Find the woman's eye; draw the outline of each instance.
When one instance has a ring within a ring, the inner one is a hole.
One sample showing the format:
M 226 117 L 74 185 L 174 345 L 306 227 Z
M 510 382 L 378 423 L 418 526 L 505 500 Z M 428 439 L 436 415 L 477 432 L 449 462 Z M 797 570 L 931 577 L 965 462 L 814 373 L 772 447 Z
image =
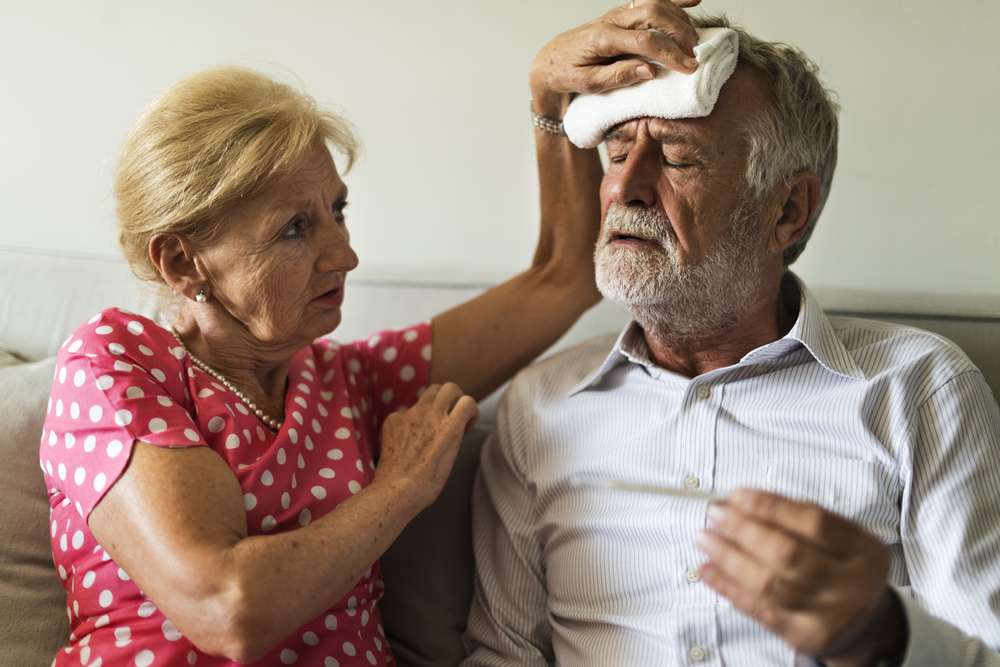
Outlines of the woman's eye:
M 304 232 L 304 227 L 305 221 L 301 218 L 296 218 L 286 227 L 283 236 L 287 238 L 296 238 L 302 236 Z
M 343 222 L 346 218 L 345 211 L 349 205 L 349 202 L 345 200 L 334 205 L 334 216 L 338 222 Z

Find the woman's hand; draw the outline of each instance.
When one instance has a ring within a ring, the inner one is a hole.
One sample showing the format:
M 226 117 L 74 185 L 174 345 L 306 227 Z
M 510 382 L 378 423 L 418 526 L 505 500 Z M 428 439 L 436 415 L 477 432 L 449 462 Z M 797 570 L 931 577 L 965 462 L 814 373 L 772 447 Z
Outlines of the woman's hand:
M 700 0 L 636 0 L 633 6 L 629 4 L 614 8 L 602 17 L 555 37 L 540 50 L 533 61 L 530 72 L 530 84 L 535 112 L 552 119 L 561 119 L 574 93 L 597 93 L 651 79 L 655 73 L 655 67 L 644 60 L 622 56 L 640 56 L 652 59 L 678 72 L 691 73 L 697 68 L 693 50 L 699 39 L 683 8 L 699 5 Z M 676 47 L 650 33 L 647 29 L 654 29 L 668 36 L 676 43 Z
M 385 420 L 382 432 L 381 455 L 375 475 L 376 482 L 389 482 L 402 479 L 412 484 L 419 510 L 432 503 L 442 489 L 454 462 L 462 436 L 473 428 L 479 416 L 479 410 L 474 400 L 453 383 L 428 387 L 418 402 L 409 410 L 392 414 Z

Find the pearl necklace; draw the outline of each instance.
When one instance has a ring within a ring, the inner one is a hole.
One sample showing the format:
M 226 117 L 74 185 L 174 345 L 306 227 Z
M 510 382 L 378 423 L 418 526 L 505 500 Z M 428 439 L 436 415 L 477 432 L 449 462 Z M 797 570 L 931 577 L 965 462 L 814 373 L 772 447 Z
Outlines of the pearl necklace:
M 169 330 L 180 345 L 187 353 L 193 363 L 200 369 L 223 384 L 226 388 L 233 392 L 253 413 L 258 419 L 274 433 L 279 432 L 283 423 L 272 418 L 265 413 L 227 378 L 219 372 L 191 353 L 173 326 L 169 326 Z

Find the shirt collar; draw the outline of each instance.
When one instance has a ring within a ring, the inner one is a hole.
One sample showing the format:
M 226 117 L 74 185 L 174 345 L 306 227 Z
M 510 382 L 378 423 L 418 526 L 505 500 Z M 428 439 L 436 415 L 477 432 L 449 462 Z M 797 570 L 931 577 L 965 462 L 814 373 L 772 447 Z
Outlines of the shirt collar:
M 777 359 L 803 345 L 819 364 L 831 372 L 854 379 L 865 380 L 866 376 L 840 340 L 818 302 L 799 277 L 789 271 L 782 277 L 781 292 L 791 305 L 797 302 L 799 313 L 791 330 L 781 339 L 752 350 L 740 360 L 739 365 L 752 363 L 757 364 Z M 621 332 L 612 349 L 599 368 L 570 390 L 569 395 L 575 394 L 595 385 L 609 372 L 620 364 L 631 362 L 650 368 L 654 368 L 641 326 L 633 320 L 628 323 Z

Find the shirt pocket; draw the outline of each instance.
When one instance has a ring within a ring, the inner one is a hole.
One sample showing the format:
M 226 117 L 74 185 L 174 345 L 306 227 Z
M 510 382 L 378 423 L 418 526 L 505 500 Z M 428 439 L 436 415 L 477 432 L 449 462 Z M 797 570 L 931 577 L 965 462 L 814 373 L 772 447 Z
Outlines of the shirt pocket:
M 876 462 L 853 460 L 797 458 L 767 460 L 763 488 L 796 500 L 816 503 L 837 514 L 857 522 L 885 540 L 897 541 L 900 513 L 897 472 L 891 468 Z

